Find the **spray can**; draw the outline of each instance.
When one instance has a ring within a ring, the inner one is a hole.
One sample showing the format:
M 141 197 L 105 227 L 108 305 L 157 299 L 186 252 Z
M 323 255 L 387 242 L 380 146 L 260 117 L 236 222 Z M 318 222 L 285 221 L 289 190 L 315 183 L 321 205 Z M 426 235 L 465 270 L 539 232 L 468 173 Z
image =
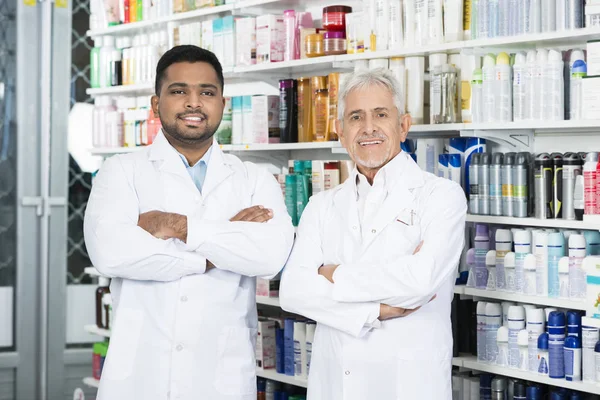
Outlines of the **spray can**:
M 549 375 L 549 334 L 545 332 L 539 336 L 538 341 L 538 360 L 537 373 L 544 375 Z
M 480 199 L 479 193 L 480 187 L 479 180 L 481 175 L 480 171 L 481 167 L 481 154 L 479 153 L 472 154 L 471 163 L 469 167 L 469 188 L 470 186 L 469 195 L 469 209 L 470 213 L 476 215 L 481 214 L 480 205 L 481 204 Z
M 569 298 L 580 300 L 586 298 L 586 288 L 587 284 L 586 277 L 586 273 L 582 267 L 583 261 L 586 255 L 586 242 L 583 235 L 574 234 L 570 236 L 568 245 L 569 247 Z
M 583 93 L 582 88 L 583 78 L 587 76 L 587 66 L 584 60 L 576 60 L 573 64 L 573 66 L 569 82 L 570 82 L 570 91 L 569 95 L 570 105 L 570 118 L 573 120 L 579 120 L 583 119 Z
M 487 302 L 478 301 L 476 310 L 477 328 L 477 358 L 479 362 L 487 362 L 487 325 L 486 310 Z
M 584 231 L 583 233 L 586 243 L 586 256 L 596 256 L 600 255 L 600 231 Z
M 600 340 L 600 336 L 598 328 L 587 326 L 582 326 L 582 372 L 583 380 L 589 382 L 595 382 L 595 377 L 596 369 L 594 349 L 596 343 Z
M 582 332 L 582 319 L 581 315 L 579 311 L 569 310 L 571 311 L 567 311 L 567 336 L 576 336 L 581 338 Z
M 497 334 L 498 330 L 502 325 L 502 312 L 501 305 L 496 303 L 486 303 L 486 361 L 490 363 L 495 364 L 497 360 L 498 353 L 497 340 Z
M 506 400 L 507 396 L 507 387 L 508 387 L 506 378 L 502 377 L 497 377 L 492 380 L 491 391 L 492 397 L 491 395 L 491 400 Z
M 498 290 L 505 290 L 506 286 L 506 282 L 504 266 L 504 259 L 507 253 L 511 251 L 512 247 L 512 234 L 510 230 L 504 229 L 497 229 L 495 238 L 496 242 L 496 274 L 497 278 L 496 282 L 496 286 Z
M 567 381 L 581 381 L 582 377 L 581 372 L 582 353 L 581 344 L 581 338 L 574 336 L 568 336 L 564 342 L 564 357 L 565 375 Z
M 495 85 L 496 81 L 495 78 L 496 58 L 494 54 L 488 54 L 484 57 L 482 70 L 483 74 L 483 122 L 494 122 L 496 115 L 496 104 Z
M 487 275 L 488 277 L 486 288 L 486 290 L 492 291 L 496 290 L 497 286 L 496 282 L 497 282 L 496 256 L 496 250 L 489 250 L 486 256 L 486 266 L 488 273 Z
M 538 346 L 538 339 L 540 335 L 544 333 L 545 327 L 545 314 L 543 309 L 526 309 L 526 329 L 528 333 L 528 344 L 529 366 L 529 371 L 533 372 L 537 372 L 537 368 L 539 363 L 537 358 L 538 354 L 537 350 Z
M 563 160 L 563 170 L 562 175 L 563 179 L 562 190 L 562 218 L 569 220 L 576 220 L 574 205 L 576 177 L 582 174 L 582 168 L 583 164 L 581 159 L 577 153 L 565 153 Z
M 470 166 L 472 162 L 472 158 L 474 154 L 479 153 L 486 151 L 486 143 L 485 139 L 478 138 L 474 137 L 466 138 L 464 150 L 464 161 L 463 163 L 465 171 L 465 184 L 464 186 L 466 190 L 468 195 L 470 194 Z M 461 138 L 458 138 L 452 141 L 451 140 L 451 145 L 455 143 L 459 139 L 465 139 Z M 456 143 L 455 146 L 459 146 Z
M 478 289 L 485 289 L 488 282 L 488 273 L 486 265 L 486 257 L 490 248 L 489 229 L 487 225 L 477 224 L 475 228 L 476 230 L 476 234 L 474 239 L 475 253 L 475 284 Z
M 487 400 L 491 399 L 491 384 L 493 377 L 493 375 L 489 374 L 481 374 L 480 376 L 479 374 L 480 380 L 480 399 L 484 399 Z
M 516 263 L 515 268 L 515 291 L 518 293 L 524 293 L 524 261 L 527 254 L 531 253 L 531 232 L 524 230 L 519 230 L 514 233 L 514 239 L 515 259 Z
M 490 215 L 490 172 L 491 154 L 486 152 L 480 154 L 481 155 L 479 167 L 478 189 L 479 209 L 479 214 L 484 215 Z
M 558 298 L 560 293 L 559 271 L 558 271 L 560 259 L 565 256 L 565 247 L 563 233 L 550 233 L 548 236 L 548 289 L 549 297 L 554 298 Z
M 498 152 L 493 154 L 490 169 L 490 214 L 494 216 L 503 216 L 503 209 L 502 205 L 503 201 L 502 196 L 502 167 L 504 159 L 504 154 Z
M 514 215 L 514 175 L 513 171 L 515 166 L 516 158 L 516 153 L 512 152 L 504 154 L 504 164 L 502 170 L 502 188 L 503 208 L 503 212 L 504 216 L 513 217 Z
M 565 377 L 564 359 L 564 347 L 566 322 L 564 313 L 556 311 L 550 313 L 548 320 L 548 336 L 549 358 L 549 378 L 562 379 Z
M 449 157 L 448 159 L 449 154 L 439 154 L 438 159 L 438 175 L 439 177 L 448 179 L 449 178 L 448 169 L 448 163 Z
M 513 175 L 513 180 L 514 216 L 517 217 L 524 218 L 528 216 L 528 180 L 529 158 L 530 154 L 526 152 L 522 152 L 517 154 Z
M 552 153 L 550 157 L 552 161 L 553 170 L 552 191 L 553 195 L 551 203 L 552 217 L 557 219 L 562 218 L 562 194 L 563 172 L 563 158 L 562 154 L 558 153 Z
M 594 152 L 588 152 L 585 157 L 583 166 L 584 186 L 584 211 L 585 215 L 592 215 L 597 213 L 597 172 L 596 172 L 598 160 L 598 153 Z
M 527 394 L 527 400 L 542 400 L 543 392 L 541 387 L 536 384 L 530 384 L 527 388 L 526 392 Z
M 525 329 L 525 309 L 521 306 L 511 306 L 509 309 L 508 321 L 509 337 L 509 365 L 513 368 L 519 368 L 521 360 L 518 343 L 518 335 L 520 331 Z
M 541 153 L 536 156 L 535 165 L 535 217 L 539 219 L 548 219 L 552 218 L 551 202 L 553 201 L 553 192 L 552 181 L 553 173 L 552 162 L 548 153 Z
M 520 381 L 516 381 L 514 384 L 514 389 L 513 400 L 527 400 L 526 386 L 524 382 Z

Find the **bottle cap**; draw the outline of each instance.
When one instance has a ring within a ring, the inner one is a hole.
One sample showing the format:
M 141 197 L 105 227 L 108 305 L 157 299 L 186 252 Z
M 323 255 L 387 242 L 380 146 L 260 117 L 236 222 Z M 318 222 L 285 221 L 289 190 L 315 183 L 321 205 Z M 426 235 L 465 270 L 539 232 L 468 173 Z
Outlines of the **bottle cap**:
M 514 398 L 526 398 L 527 396 L 525 383 L 521 381 L 515 381 L 514 383 L 513 390 Z
M 586 272 L 587 275 L 592 276 L 600 276 L 600 257 L 593 256 L 589 256 L 584 258 L 582 265 L 582 269 Z
M 564 347 L 567 348 L 573 349 L 577 349 L 581 348 L 581 340 L 576 336 L 568 336 L 565 338 Z
M 577 311 L 575 311 L 571 310 L 567 312 L 567 322 L 568 334 L 574 334 L 579 335 L 580 329 L 581 331 L 582 322 L 582 318 L 581 314 Z
M 115 38 L 112 36 L 105 36 L 103 40 L 103 47 L 114 47 L 115 43 Z
M 563 62 L 562 53 L 558 51 L 554 50 L 550 50 L 548 54 L 548 61 L 551 62 Z
M 571 52 L 570 56 L 570 60 L 573 64 L 574 63 L 579 60 L 583 61 L 585 60 L 585 56 L 583 50 L 577 49 L 573 49 Z
M 495 317 L 501 318 L 502 316 L 502 309 L 500 304 L 494 303 L 487 303 L 486 306 L 486 317 L 491 318 L 497 318 Z
M 549 313 L 547 325 L 549 330 L 554 330 L 548 333 L 556 334 L 560 334 L 560 330 L 564 331 L 566 324 L 566 318 L 564 313 L 559 311 L 553 311 Z
M 548 50 L 544 49 L 538 49 L 537 51 L 536 58 L 536 62 L 539 64 L 546 64 L 548 61 Z
M 592 246 L 596 246 L 600 245 L 600 232 L 598 231 L 584 231 L 583 234 L 588 249 Z
M 524 269 L 530 271 L 535 271 L 536 269 L 536 259 L 535 255 L 531 254 L 527 254 L 524 259 Z
M 509 322 L 512 321 L 525 321 L 525 309 L 521 306 L 516 306 L 516 305 L 510 307 L 508 313 L 508 318 Z
M 557 309 L 553 307 L 547 307 L 543 309 L 545 310 L 544 311 L 546 316 L 546 322 L 548 322 L 550 313 L 554 311 L 557 311 Z
M 600 341 L 598 341 L 595 345 L 595 349 L 593 350 L 597 353 L 600 353 Z
M 445 53 L 434 53 L 436 54 L 431 54 L 429 57 L 429 66 L 430 70 L 432 70 L 436 67 L 442 67 L 442 65 L 447 64 L 448 60 L 448 55 Z
M 504 52 L 500 52 L 496 58 L 496 64 L 499 65 L 510 65 L 510 58 L 508 54 Z
M 496 252 L 495 250 L 491 250 L 487 252 L 486 257 L 486 265 L 493 266 L 495 266 L 496 262 Z
M 497 153 L 493 153 L 492 160 L 492 165 L 502 165 L 503 163 L 504 155 L 503 153 L 495 152 Z
M 538 349 L 545 350 L 549 349 L 548 348 L 549 334 L 544 332 L 538 337 Z
M 573 256 L 577 257 L 581 256 L 585 256 L 587 250 L 585 237 L 583 235 L 575 234 L 570 236 L 569 241 L 569 256 Z
M 577 74 L 587 74 L 587 67 L 586 63 L 582 60 L 576 60 L 573 64 L 572 73 Z
M 586 163 L 590 162 L 597 163 L 598 161 L 598 153 L 596 152 L 589 152 L 585 154 L 584 162 Z
M 565 257 L 567 256 L 560 258 L 558 265 L 558 269 L 559 273 L 568 274 L 569 272 L 569 257 Z
M 530 246 L 531 244 L 531 232 L 526 230 L 517 230 L 514 234 L 514 243 L 515 247 L 518 246 Z
M 507 389 L 507 382 L 506 378 L 502 377 L 497 377 L 492 380 L 491 388 L 492 387 L 492 392 L 505 392 Z
M 546 320 L 544 310 L 536 308 L 532 308 L 530 309 L 526 309 L 526 322 L 530 330 L 535 330 L 535 327 L 541 326 L 540 332 L 544 331 L 544 325 Z
M 469 265 L 474 265 L 475 263 L 475 249 L 469 249 L 466 254 L 466 264 Z
M 555 256 L 559 252 L 561 256 L 564 255 L 564 237 L 562 233 L 558 232 L 553 232 L 555 233 L 550 233 L 548 236 L 548 245 L 549 251 L 553 250 Z
M 521 152 L 517 153 L 515 164 L 519 166 L 523 166 L 527 167 L 529 165 L 530 161 L 530 153 L 526 152 Z
M 538 251 L 544 248 L 547 248 L 548 245 L 549 235 L 547 232 L 543 231 L 539 231 L 534 233 L 534 237 L 536 248 L 534 251 Z
M 524 329 L 518 332 L 517 340 L 517 344 L 520 346 L 528 346 L 529 336 L 528 331 Z
M 482 152 L 484 153 L 479 153 L 481 154 L 480 163 L 482 165 L 490 165 L 491 163 L 491 154 L 486 152 Z
M 486 225 L 481 224 L 477 224 L 476 227 L 476 237 L 484 237 L 489 239 L 489 227 Z
M 500 343 L 506 343 L 508 342 L 509 332 L 507 327 L 503 326 L 499 328 L 497 332 L 497 342 Z
M 472 82 L 481 83 L 483 79 L 483 77 L 482 70 L 479 68 L 475 68 L 473 72 L 473 77 Z
M 486 311 L 487 303 L 482 301 L 479 301 L 477 304 L 476 314 L 479 316 L 484 316 L 486 315 Z
M 516 258 L 515 253 L 511 252 L 507 252 L 504 259 L 504 267 L 505 269 L 510 268 L 515 268 L 516 266 Z
M 484 58 L 483 65 L 484 68 L 489 67 L 494 67 L 496 63 L 496 57 L 495 55 L 490 53 L 491 54 L 487 54 Z
M 504 251 L 512 249 L 512 234 L 510 230 L 506 229 L 498 229 L 495 236 L 496 246 L 496 250 L 504 250 Z
M 527 53 L 527 63 L 529 64 L 533 64 L 536 62 L 537 54 L 535 50 L 529 50 Z
M 480 165 L 481 163 L 481 153 L 473 153 L 471 157 L 471 165 Z
M 517 154 L 514 152 L 509 152 L 504 154 L 504 165 L 513 165 L 515 164 L 516 156 Z

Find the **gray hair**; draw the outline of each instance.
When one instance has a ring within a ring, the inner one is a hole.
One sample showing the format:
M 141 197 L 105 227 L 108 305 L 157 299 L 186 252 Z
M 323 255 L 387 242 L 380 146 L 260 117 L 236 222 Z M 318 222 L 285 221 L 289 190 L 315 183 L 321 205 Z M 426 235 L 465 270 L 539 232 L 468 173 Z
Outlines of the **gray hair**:
M 346 98 L 352 90 L 359 90 L 368 88 L 377 85 L 384 87 L 390 91 L 392 95 L 394 103 L 400 116 L 404 113 L 403 107 L 404 103 L 403 98 L 404 94 L 401 89 L 400 83 L 390 70 L 382 68 L 378 68 L 371 70 L 367 70 L 361 69 L 343 76 L 341 80 L 338 98 L 338 118 L 343 124 Z

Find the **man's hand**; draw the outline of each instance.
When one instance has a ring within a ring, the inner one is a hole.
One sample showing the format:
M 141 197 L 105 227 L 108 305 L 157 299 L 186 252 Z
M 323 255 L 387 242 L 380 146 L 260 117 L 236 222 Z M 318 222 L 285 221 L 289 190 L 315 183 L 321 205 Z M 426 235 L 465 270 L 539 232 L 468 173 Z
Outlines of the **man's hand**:
M 319 268 L 318 273 L 323 276 L 329 281 L 332 283 L 334 283 L 333 279 L 333 275 L 338 267 L 340 265 L 324 265 Z
M 380 304 L 380 316 L 378 320 L 383 321 L 396 318 L 405 317 L 415 312 L 422 307 L 418 307 L 414 309 L 407 309 L 399 307 L 394 307 L 384 304 Z M 434 295 L 429 301 L 430 302 L 432 301 L 437 297 Z
M 241 211 L 236 215 L 229 220 L 232 222 L 257 222 L 261 223 L 266 222 L 273 218 L 273 211 L 262 206 L 254 206 L 245 209 Z
M 179 214 L 162 212 L 163 211 L 151 211 L 140 214 L 137 225 L 157 238 L 165 240 L 173 238 L 176 238 L 186 243 L 187 238 L 187 217 Z

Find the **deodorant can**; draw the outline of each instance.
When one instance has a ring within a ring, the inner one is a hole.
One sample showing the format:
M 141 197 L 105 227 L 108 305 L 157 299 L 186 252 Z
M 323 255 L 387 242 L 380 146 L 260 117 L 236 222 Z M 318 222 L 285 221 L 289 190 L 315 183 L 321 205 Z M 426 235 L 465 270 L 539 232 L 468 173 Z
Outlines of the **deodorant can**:
M 597 213 L 597 186 L 596 188 L 597 180 L 597 165 L 599 157 L 599 154 L 595 152 L 590 152 L 585 155 L 583 168 L 584 184 L 584 211 L 585 215 L 593 215 Z
M 478 190 L 479 206 L 479 214 L 484 215 L 490 215 L 490 174 L 491 154 L 486 152 L 481 153 L 479 168 Z
M 562 218 L 562 199 L 563 167 L 563 157 L 561 153 L 552 153 L 551 155 L 553 171 L 552 189 L 553 195 L 551 203 L 552 217 L 556 219 Z
M 580 157 L 577 153 L 566 153 L 563 158 L 563 167 L 562 204 L 563 219 L 572 220 L 576 220 L 574 205 L 575 185 L 577 176 L 582 175 L 582 171 L 583 163 Z
M 549 356 L 549 378 L 560 379 L 565 378 L 564 355 L 564 346 L 566 322 L 565 313 L 554 311 L 550 313 L 548 320 L 548 336 Z
M 516 153 L 510 152 L 505 154 L 504 159 L 504 163 L 502 171 L 502 186 L 503 208 L 503 212 L 504 216 L 513 217 L 514 215 L 514 174 L 513 172 L 516 160 Z
M 497 376 L 492 380 L 491 389 L 491 400 L 507 400 L 507 381 L 505 377 L 501 377 Z
M 490 169 L 490 214 L 494 216 L 503 216 L 502 197 L 502 166 L 504 159 L 503 153 L 493 153 Z
M 469 167 L 469 207 L 470 213 L 475 215 L 480 214 L 479 189 L 480 166 L 481 160 L 481 153 L 474 153 L 471 158 L 471 163 Z
M 528 183 L 529 153 L 525 152 L 522 152 L 517 154 L 516 160 L 513 173 L 514 184 L 513 189 L 514 216 L 517 217 L 524 218 L 528 216 L 528 191 L 529 193 Z
M 542 388 L 536 384 L 534 384 L 530 383 L 528 387 L 526 392 L 527 394 L 527 400 L 542 400 L 543 392 Z
M 552 214 L 551 203 L 553 199 L 552 182 L 553 173 L 552 162 L 548 153 L 541 153 L 536 156 L 535 163 L 535 217 L 539 219 L 548 219 L 552 218 Z

